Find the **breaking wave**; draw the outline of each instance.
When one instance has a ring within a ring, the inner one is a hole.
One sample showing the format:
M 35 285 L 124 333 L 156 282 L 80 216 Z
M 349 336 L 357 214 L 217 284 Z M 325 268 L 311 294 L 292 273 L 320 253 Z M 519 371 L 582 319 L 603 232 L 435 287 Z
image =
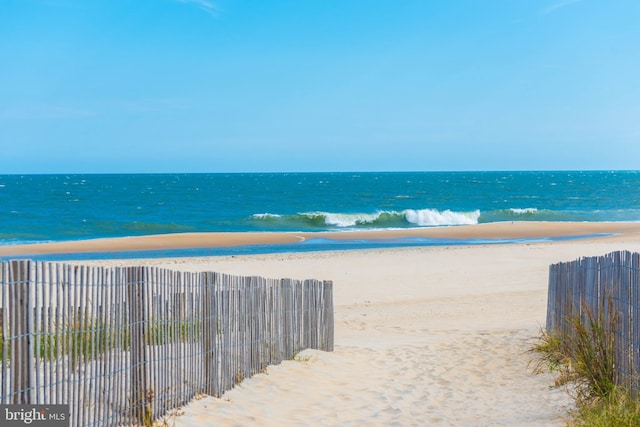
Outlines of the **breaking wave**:
M 283 215 L 272 213 L 262 213 L 253 215 L 251 219 L 259 229 L 315 230 L 348 229 L 378 229 L 470 225 L 481 223 L 516 221 L 584 221 L 590 219 L 586 213 L 578 210 L 570 211 L 560 211 L 531 208 L 513 208 L 484 211 L 477 210 L 469 211 L 462 211 L 427 209 L 408 209 L 400 211 L 385 211 L 381 210 L 373 213 L 348 213 L 317 211 L 300 213 L 289 215 Z M 610 211 L 602 216 L 608 218 L 615 218 Z
M 252 219 L 268 224 L 283 226 L 286 222 L 293 227 L 298 227 L 318 229 L 335 228 L 341 229 L 348 228 L 396 228 L 437 226 L 477 224 L 480 216 L 480 210 L 468 212 L 457 212 L 449 210 L 440 211 L 433 209 L 424 209 L 418 210 L 408 209 L 401 211 L 380 211 L 373 213 L 352 213 L 324 212 L 320 211 L 299 213 L 292 215 L 283 215 L 268 213 L 254 214 Z

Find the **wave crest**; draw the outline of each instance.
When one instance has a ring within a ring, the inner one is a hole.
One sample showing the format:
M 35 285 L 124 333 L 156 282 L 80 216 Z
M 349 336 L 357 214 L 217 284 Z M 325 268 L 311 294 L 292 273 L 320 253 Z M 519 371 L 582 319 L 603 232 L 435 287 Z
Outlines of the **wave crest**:
M 533 215 L 537 213 L 539 209 L 535 208 L 512 208 L 508 210 L 513 214 L 516 215 Z
M 263 224 L 277 222 L 281 225 L 300 226 L 304 228 L 323 229 L 328 227 L 339 228 L 403 228 L 415 226 L 425 227 L 432 226 L 463 225 L 477 224 L 480 216 L 480 210 L 469 212 L 457 212 L 449 210 L 440 211 L 435 209 L 424 209 L 418 210 L 408 209 L 401 211 L 380 211 L 373 213 L 348 213 L 316 211 L 299 213 L 292 215 L 282 215 L 269 213 L 253 214 L 253 219 L 259 221 Z
M 456 225 L 470 225 L 477 224 L 480 216 L 480 211 L 476 210 L 471 212 L 456 212 L 449 210 L 441 211 L 430 209 L 423 209 L 418 211 L 412 210 L 406 210 L 405 215 L 408 222 L 421 226 L 433 226 Z

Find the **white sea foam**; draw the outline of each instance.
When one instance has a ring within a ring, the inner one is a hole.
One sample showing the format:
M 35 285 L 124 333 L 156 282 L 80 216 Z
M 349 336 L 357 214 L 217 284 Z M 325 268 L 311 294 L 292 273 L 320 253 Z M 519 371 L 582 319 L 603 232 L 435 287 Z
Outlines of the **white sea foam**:
M 538 209 L 534 208 L 511 208 L 510 211 L 515 214 L 534 214 L 538 212 Z
M 411 209 L 402 211 L 380 211 L 373 213 L 347 213 L 325 212 L 311 212 L 299 214 L 299 216 L 313 221 L 320 221 L 325 225 L 333 226 L 343 228 L 362 226 L 368 226 L 384 228 L 404 226 L 401 224 L 417 226 L 432 226 L 477 224 L 480 214 L 479 210 L 468 212 L 455 212 L 450 210 L 440 211 L 433 209 L 428 209 L 416 210 Z
M 477 224 L 480 216 L 480 211 L 476 210 L 471 212 L 456 212 L 449 210 L 440 211 L 433 209 L 423 209 L 419 210 L 405 210 L 405 216 L 408 222 L 420 226 L 432 226 L 455 225 L 468 225 Z
M 333 225 L 339 227 L 350 227 L 355 226 L 359 224 L 369 224 L 374 222 L 380 217 L 380 213 L 369 214 L 361 213 L 352 214 L 334 213 L 321 213 L 325 218 L 325 223 L 328 225 Z
M 279 218 L 282 216 L 278 214 L 266 213 L 261 213 L 259 214 L 254 214 L 253 217 L 257 219 L 266 219 Z
M 323 211 L 303 212 L 292 215 L 283 215 L 271 213 L 258 213 L 251 215 L 255 219 L 261 221 L 277 220 L 317 227 L 324 227 L 329 226 L 339 228 L 361 227 L 368 228 L 390 228 L 412 226 L 428 226 L 467 225 L 477 224 L 480 216 L 480 210 L 461 212 L 449 210 L 440 211 L 435 209 L 408 209 L 403 211 L 387 210 L 382 210 L 372 213 L 360 213 L 330 212 Z

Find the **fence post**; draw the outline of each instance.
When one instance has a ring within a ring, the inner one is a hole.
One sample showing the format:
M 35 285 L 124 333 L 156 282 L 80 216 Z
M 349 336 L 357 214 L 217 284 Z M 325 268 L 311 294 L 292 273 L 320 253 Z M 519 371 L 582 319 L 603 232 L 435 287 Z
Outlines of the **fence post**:
M 13 404 L 31 404 L 32 374 L 31 365 L 33 361 L 33 326 L 31 321 L 30 296 L 30 269 L 31 265 L 30 261 L 12 261 L 10 265 L 9 278 L 10 283 L 9 290 L 9 309 L 11 314 L 9 319 L 10 331 L 9 335 L 13 340 L 10 353 L 10 362 L 12 381 L 11 389 L 14 391 Z
M 153 417 L 152 411 L 147 398 L 147 391 L 146 358 L 145 338 L 146 306 L 145 295 L 146 269 L 142 267 L 127 267 L 126 272 L 128 296 L 130 335 L 131 375 L 131 398 L 132 420 L 143 425 L 149 425 Z
M 632 393 L 636 398 L 637 396 L 639 384 L 640 364 L 640 308 L 638 304 L 640 301 L 640 253 L 633 253 L 632 256 L 631 266 L 632 282 L 632 295 L 631 299 L 633 303 L 631 307 L 632 329 L 632 342 L 631 344 L 633 349 L 632 358 L 632 371 L 631 376 L 633 381 L 632 384 Z
M 295 317 L 300 307 L 295 307 L 295 282 L 291 279 L 281 279 L 279 286 L 273 288 L 271 312 L 278 303 L 283 315 L 280 334 L 283 336 L 280 340 L 274 332 L 272 342 L 282 344 L 278 346 L 276 352 L 272 352 L 271 361 L 275 360 L 278 364 L 282 358 L 288 359 L 292 359 L 298 351 L 297 337 L 299 332 Z M 274 355 L 277 355 L 277 359 L 275 359 Z M 275 299 L 277 295 L 279 300 Z
M 324 297 L 323 301 L 324 319 L 323 331 L 324 337 L 324 344 L 322 349 L 325 351 L 334 351 L 334 320 L 333 297 L 333 281 L 323 281 L 323 293 Z
M 216 341 L 218 331 L 218 314 L 216 308 L 215 273 L 207 272 L 203 274 L 203 355 L 205 383 L 204 393 L 213 396 L 218 396 L 218 383 L 217 379 L 218 375 L 217 362 L 218 359 Z

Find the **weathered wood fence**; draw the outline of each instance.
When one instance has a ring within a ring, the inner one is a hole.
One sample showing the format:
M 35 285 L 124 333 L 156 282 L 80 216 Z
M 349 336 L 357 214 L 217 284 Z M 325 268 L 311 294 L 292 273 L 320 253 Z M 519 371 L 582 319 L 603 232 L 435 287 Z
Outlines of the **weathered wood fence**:
M 550 266 L 546 325 L 547 331 L 560 331 L 566 335 L 574 332 L 569 319 L 581 318 L 585 325 L 589 324 L 589 313 L 592 319 L 604 319 L 605 333 L 612 334 L 615 352 L 615 365 L 620 382 L 636 394 L 640 390 L 638 381 L 640 370 L 640 254 L 621 251 L 598 257 L 585 257 L 571 262 L 559 263 Z
M 332 351 L 334 339 L 332 281 L 273 279 L 232 276 L 212 272 L 192 273 L 145 267 L 106 268 L 20 260 L 0 263 L 1 363 L 0 403 L 70 404 L 71 425 L 143 425 L 186 403 L 199 394 L 219 396 L 243 379 L 260 372 L 268 365 L 291 359 L 302 349 L 311 348 Z

